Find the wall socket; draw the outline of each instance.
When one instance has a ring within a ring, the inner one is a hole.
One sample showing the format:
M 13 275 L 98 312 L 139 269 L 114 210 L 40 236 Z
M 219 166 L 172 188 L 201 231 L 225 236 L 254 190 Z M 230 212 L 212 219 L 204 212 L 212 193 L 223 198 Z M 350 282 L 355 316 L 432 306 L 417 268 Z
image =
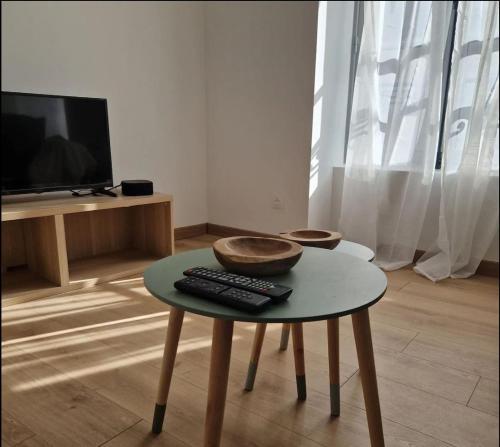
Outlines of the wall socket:
M 284 208 L 284 204 L 280 197 L 276 195 L 273 195 L 273 199 L 272 201 L 271 208 L 277 210 L 283 210 Z

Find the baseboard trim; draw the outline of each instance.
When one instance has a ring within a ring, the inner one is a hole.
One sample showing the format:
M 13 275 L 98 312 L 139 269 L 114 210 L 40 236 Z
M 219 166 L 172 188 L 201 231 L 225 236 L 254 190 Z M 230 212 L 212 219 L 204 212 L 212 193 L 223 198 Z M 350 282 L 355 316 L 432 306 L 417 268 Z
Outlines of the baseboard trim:
M 481 261 L 475 274 L 492 277 L 499 278 L 499 263 L 494 261 L 484 260 L 482 261 Z
M 272 237 L 277 237 L 276 234 L 265 233 L 231 227 L 208 223 L 207 226 L 207 230 L 208 234 L 224 237 L 241 236 L 249 236 Z
M 480 262 L 480 263 L 475 274 L 479 275 L 491 277 L 499 278 L 499 263 L 494 261 L 484 260 Z M 418 261 L 425 252 L 424 250 L 416 250 L 415 255 L 413 261 L 414 265 Z
M 207 234 L 207 223 L 201 223 L 201 224 L 179 227 L 174 229 L 174 239 L 177 240 L 191 238 Z

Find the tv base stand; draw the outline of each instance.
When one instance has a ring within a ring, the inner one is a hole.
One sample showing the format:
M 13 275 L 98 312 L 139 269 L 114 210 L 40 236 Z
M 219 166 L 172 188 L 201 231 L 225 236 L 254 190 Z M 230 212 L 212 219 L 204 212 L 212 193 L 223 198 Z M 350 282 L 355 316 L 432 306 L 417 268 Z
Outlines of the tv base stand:
M 96 196 L 99 195 L 103 195 L 113 197 L 117 197 L 117 194 L 114 192 L 110 190 L 107 190 L 103 188 L 101 188 L 92 191 L 92 195 Z
M 2 307 L 74 290 L 91 287 L 98 283 L 141 273 L 154 261 L 173 254 L 174 248 L 173 239 L 172 196 L 158 193 L 146 196 L 124 196 L 120 193 L 113 197 L 87 195 L 79 197 L 71 197 L 67 193 L 49 197 L 2 197 L 1 222 Z
M 117 193 L 114 192 L 110 190 L 106 190 L 105 188 L 96 188 L 98 189 L 93 189 L 88 193 L 83 193 L 83 194 L 77 191 L 72 191 L 72 195 L 77 197 L 81 197 L 90 195 L 95 196 L 103 195 L 113 197 L 117 197 Z

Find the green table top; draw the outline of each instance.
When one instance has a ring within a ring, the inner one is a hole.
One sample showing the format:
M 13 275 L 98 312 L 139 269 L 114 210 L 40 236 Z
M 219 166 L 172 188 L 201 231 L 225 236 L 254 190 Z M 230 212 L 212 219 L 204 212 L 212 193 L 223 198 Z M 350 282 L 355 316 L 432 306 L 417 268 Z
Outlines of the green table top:
M 297 264 L 286 274 L 267 278 L 271 281 L 294 288 L 287 302 L 270 306 L 263 312 L 255 314 L 242 311 L 177 291 L 172 284 L 183 277 L 183 271 L 191 267 L 200 266 L 223 269 L 215 257 L 211 248 L 190 251 L 162 259 L 154 263 L 145 271 L 144 280 L 147 290 L 158 299 L 179 309 L 214 318 L 237 321 L 269 323 L 297 322 L 323 320 L 350 314 L 373 305 L 384 295 L 387 285 L 386 275 L 373 264 L 353 256 L 333 250 L 327 250 L 318 248 L 304 247 L 303 255 Z
M 374 252 L 369 248 L 363 245 L 353 242 L 342 240 L 334 249 L 334 251 L 348 254 L 370 262 L 374 259 Z

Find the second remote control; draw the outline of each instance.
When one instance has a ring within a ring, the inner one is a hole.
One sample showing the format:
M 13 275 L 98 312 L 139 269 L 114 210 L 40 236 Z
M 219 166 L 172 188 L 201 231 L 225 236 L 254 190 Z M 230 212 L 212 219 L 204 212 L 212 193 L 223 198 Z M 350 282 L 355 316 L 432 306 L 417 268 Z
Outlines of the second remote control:
M 194 267 L 182 272 L 187 276 L 192 276 L 212 281 L 257 293 L 268 297 L 272 299 L 273 303 L 278 303 L 284 301 L 289 297 L 293 290 L 292 288 L 261 279 L 244 276 L 223 271 L 204 267 Z
M 245 311 L 252 312 L 259 312 L 265 309 L 272 301 L 270 298 L 247 291 L 226 286 L 222 284 L 194 277 L 186 277 L 174 283 L 175 289 L 204 298 Z

